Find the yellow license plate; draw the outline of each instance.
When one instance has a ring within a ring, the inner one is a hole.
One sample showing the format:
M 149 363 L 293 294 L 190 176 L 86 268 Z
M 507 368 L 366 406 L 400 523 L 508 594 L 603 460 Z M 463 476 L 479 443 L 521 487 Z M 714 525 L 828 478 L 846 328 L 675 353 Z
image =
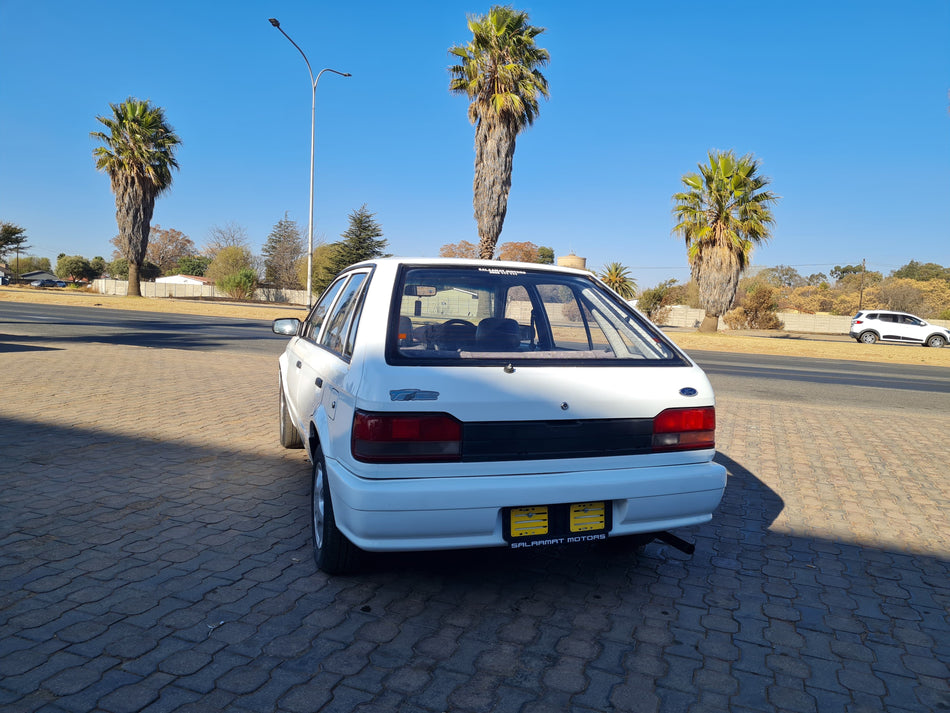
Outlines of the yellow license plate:
M 512 537 L 521 537 L 547 534 L 549 530 L 548 506 L 513 507 L 510 512 L 510 528 Z
M 579 503 L 570 505 L 570 532 L 582 532 L 594 530 L 603 530 L 606 526 L 606 510 L 604 501 L 597 502 Z

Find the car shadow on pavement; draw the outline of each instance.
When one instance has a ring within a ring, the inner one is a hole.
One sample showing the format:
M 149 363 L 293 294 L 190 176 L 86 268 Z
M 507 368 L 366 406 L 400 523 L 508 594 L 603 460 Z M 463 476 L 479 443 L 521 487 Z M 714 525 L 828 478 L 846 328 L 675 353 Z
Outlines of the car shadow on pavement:
M 62 350 L 62 347 L 53 347 L 43 346 L 36 344 L 24 344 L 19 342 L 28 341 L 20 338 L 9 335 L 0 334 L 0 353 L 15 353 Z M 5 341 L 8 339 L 16 344 Z
M 134 318 L 99 321 L 78 318 L 73 320 L 61 319 L 43 322 L 44 329 L 55 332 L 55 342 L 67 346 L 71 344 L 97 344 L 185 350 L 246 348 L 248 343 L 273 344 L 276 353 L 288 338 L 272 334 L 269 322 L 214 318 L 189 320 L 174 320 L 165 315 L 159 315 L 153 319 Z M 16 345 L 0 345 L 0 351 L 26 350 L 31 343 L 48 344 L 51 340 L 48 336 L 28 335 L 0 335 L 0 340 L 20 343 Z
M 22 710 L 53 706 L 65 710 L 352 710 L 365 703 L 375 710 L 438 711 L 528 710 L 678 710 L 844 710 L 851 706 L 896 710 L 935 710 L 948 705 L 950 571 L 946 559 L 771 531 L 783 501 L 752 472 L 720 453 L 730 475 L 722 505 L 711 522 L 680 534 L 696 541 L 693 557 L 656 541 L 637 551 L 593 545 L 525 551 L 490 550 L 374 556 L 366 570 L 348 577 L 328 577 L 315 569 L 311 555 L 308 464 L 300 451 L 281 451 L 249 417 L 246 433 L 215 447 L 211 438 L 175 440 L 7 417 L 0 419 L 0 705 Z

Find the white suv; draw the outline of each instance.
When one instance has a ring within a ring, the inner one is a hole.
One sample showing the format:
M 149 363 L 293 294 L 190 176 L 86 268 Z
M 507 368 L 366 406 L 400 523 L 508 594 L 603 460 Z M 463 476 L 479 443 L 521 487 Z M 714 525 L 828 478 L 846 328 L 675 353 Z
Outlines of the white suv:
M 724 491 L 727 471 L 714 461 L 715 406 L 712 388 L 704 373 L 659 330 L 588 272 L 550 266 L 446 259 L 384 259 L 353 265 L 338 276 L 304 320 L 276 319 L 273 331 L 292 336 L 278 364 L 280 442 L 286 447 L 305 447 L 312 464 L 312 519 L 316 562 L 328 574 L 353 569 L 362 550 L 376 552 L 501 546 L 524 548 L 638 535 L 637 540 L 659 538 L 688 550 L 689 546 L 666 530 L 710 521 Z
M 862 343 L 873 344 L 878 341 L 906 343 L 934 347 L 942 347 L 950 341 L 950 330 L 936 325 L 932 325 L 916 316 L 901 312 L 882 310 L 864 310 L 858 312 L 852 319 L 849 336 Z

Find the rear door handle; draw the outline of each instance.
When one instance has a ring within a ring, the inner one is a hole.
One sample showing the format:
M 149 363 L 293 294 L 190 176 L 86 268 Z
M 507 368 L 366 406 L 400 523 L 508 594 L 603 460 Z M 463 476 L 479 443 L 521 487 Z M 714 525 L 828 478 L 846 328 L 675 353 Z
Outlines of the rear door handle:
M 296 363 L 296 366 L 298 369 L 302 367 L 302 363 L 299 359 Z
M 323 384 L 323 380 L 320 376 L 315 379 L 315 384 L 318 388 L 322 388 Z

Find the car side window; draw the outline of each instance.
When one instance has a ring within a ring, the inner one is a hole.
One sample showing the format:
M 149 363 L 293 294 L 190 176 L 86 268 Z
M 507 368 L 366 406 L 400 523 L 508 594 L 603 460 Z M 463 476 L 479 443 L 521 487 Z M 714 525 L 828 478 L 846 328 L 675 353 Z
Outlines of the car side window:
M 308 317 L 305 323 L 304 329 L 301 336 L 310 340 L 315 341 L 319 334 L 322 324 L 336 297 L 339 293 L 346 281 L 345 278 L 336 281 L 325 293 Z
M 352 321 L 361 292 L 361 288 L 366 277 L 366 273 L 356 273 L 350 278 L 332 309 L 326 321 L 326 326 L 320 339 L 320 345 L 336 353 L 343 355 L 349 327 Z M 349 345 L 351 350 L 353 345 Z
M 360 291 L 353 314 L 346 332 L 347 335 L 343 353 L 344 357 L 348 358 L 352 356 L 359 323 L 367 290 L 364 279 L 364 286 Z

